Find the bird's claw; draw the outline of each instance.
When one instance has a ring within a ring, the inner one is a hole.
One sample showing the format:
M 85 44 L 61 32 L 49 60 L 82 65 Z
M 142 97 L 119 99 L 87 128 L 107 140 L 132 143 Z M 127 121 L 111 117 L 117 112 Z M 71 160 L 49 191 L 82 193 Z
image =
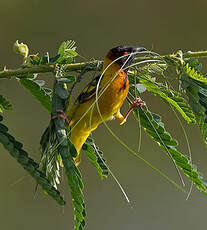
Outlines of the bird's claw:
M 144 106 L 146 106 L 146 103 L 139 98 L 135 98 L 133 101 L 133 105 L 132 103 L 133 108 L 137 106 L 139 107 Z
M 124 117 L 125 119 L 126 120 L 129 115 L 134 108 L 137 107 L 146 106 L 146 103 L 139 98 L 135 98 L 133 101 L 133 102 L 130 108 L 127 113 L 126 113 Z

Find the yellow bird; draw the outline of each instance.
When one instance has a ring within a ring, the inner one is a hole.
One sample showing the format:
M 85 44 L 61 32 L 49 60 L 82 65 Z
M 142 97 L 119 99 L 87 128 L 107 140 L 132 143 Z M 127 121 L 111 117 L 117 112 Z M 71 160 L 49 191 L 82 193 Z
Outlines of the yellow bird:
M 120 113 L 120 109 L 127 96 L 129 88 L 129 83 L 127 74 L 128 68 L 131 64 L 136 54 L 140 52 L 147 50 L 142 47 L 123 46 L 119 46 L 110 50 L 106 56 L 104 60 L 103 67 L 101 74 L 98 76 L 88 84 L 77 98 L 72 106 L 69 106 L 66 111 L 67 118 L 71 129 L 71 134 L 70 139 L 76 149 L 78 154 L 75 160 L 77 166 L 80 161 L 80 153 L 82 146 L 91 132 L 95 130 L 103 121 L 111 120 L 114 116 L 121 126 L 125 122 L 127 117 L 129 113 L 124 116 Z M 134 103 L 139 106 L 143 105 L 142 101 L 138 100 Z

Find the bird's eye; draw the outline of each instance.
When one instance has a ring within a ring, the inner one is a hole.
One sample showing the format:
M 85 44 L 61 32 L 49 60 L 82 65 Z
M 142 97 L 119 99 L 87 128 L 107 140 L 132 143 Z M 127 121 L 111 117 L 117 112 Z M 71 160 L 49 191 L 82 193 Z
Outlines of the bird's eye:
M 124 55 L 127 55 L 128 53 L 129 52 L 124 52 Z

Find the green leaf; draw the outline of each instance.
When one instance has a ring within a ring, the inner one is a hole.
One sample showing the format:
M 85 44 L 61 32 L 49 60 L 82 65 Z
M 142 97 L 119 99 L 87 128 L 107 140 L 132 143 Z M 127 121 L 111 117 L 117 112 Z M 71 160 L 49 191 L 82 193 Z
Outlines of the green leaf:
M 51 122 L 48 128 L 46 129 L 41 138 L 40 144 L 41 146 L 41 154 L 42 152 L 40 163 L 40 167 L 41 171 L 45 174 L 47 178 L 54 187 L 57 188 L 57 186 L 60 182 L 60 173 L 59 162 L 61 161 L 60 156 L 57 150 L 57 144 L 58 144 L 56 136 L 55 135 L 54 124 L 51 120 Z
M 5 110 L 12 110 L 12 105 L 10 103 L 4 96 L 0 95 L 0 113 L 1 113 Z
M 56 63 L 56 62 L 60 56 L 60 54 L 56 55 L 56 56 L 49 59 L 49 62 L 52 63 Z
M 164 152 L 171 156 L 175 163 L 183 172 L 194 184 L 201 192 L 207 195 L 207 185 L 201 174 L 199 173 L 195 167 L 190 161 L 187 156 L 184 155 L 176 149 L 176 148 L 178 144 L 176 140 L 172 138 L 170 134 L 166 131 L 163 123 L 161 123 L 161 117 L 150 112 L 147 108 L 147 107 L 142 106 L 141 109 L 134 110 L 134 115 L 137 120 L 140 119 L 140 123 L 141 125 L 149 136 L 159 145 Z
M 78 154 L 76 154 L 76 150 L 74 153 L 75 147 L 73 146 L 72 148 L 72 144 L 68 139 L 67 131 L 65 128 L 65 123 L 64 119 L 56 119 L 52 122 L 54 122 L 54 127 L 55 127 L 54 131 L 57 138 L 57 142 L 58 142 L 57 146 L 58 152 L 61 156 L 62 162 L 64 166 L 66 175 L 71 192 L 71 195 L 74 208 L 74 229 L 76 230 L 80 230 L 84 228 L 85 224 L 85 220 L 86 212 L 84 200 L 83 189 L 84 188 L 81 174 L 79 170 L 76 166 L 73 157 Z M 58 94 L 54 93 L 53 95 L 52 102 L 52 115 L 55 115 L 56 111 L 59 110 L 64 110 L 64 106 L 65 102 Z M 59 83 L 57 82 L 55 84 L 55 89 Z
M 38 163 L 36 163 L 33 159 L 29 157 L 27 152 L 23 149 L 23 144 L 15 140 L 15 138 L 8 133 L 8 128 L 0 122 L 0 142 L 8 152 L 9 151 L 10 155 L 17 160 L 18 163 L 30 174 L 43 189 L 49 195 L 61 205 L 65 205 L 65 202 L 59 191 L 54 188 L 50 183 L 46 177 L 46 175 L 38 169 L 39 167 Z M 0 116 L 0 121 L 2 121 L 2 116 Z
M 57 63 L 62 64 L 68 64 L 72 63 L 73 59 L 72 57 L 68 56 L 60 56 L 62 57 L 58 58 Z
M 48 56 L 49 55 L 44 55 L 46 56 L 40 57 L 39 64 L 45 65 L 43 64 L 48 64 L 50 60 Z
M 61 78 L 57 79 L 58 82 L 67 83 L 71 83 L 75 82 L 75 78 L 69 78 L 63 77 L 65 78 Z
M 74 60 L 72 59 L 78 55 L 78 53 L 74 50 L 76 50 L 75 43 L 74 41 L 70 40 L 68 41 L 64 41 L 59 48 L 58 53 L 61 56 L 55 61 L 60 64 L 65 64 L 70 63 Z
M 50 96 L 52 93 L 53 92 L 52 89 L 48 88 L 44 88 L 46 87 L 42 88 L 45 92 L 47 94 Z
M 138 84 L 140 83 L 136 84 L 136 87 L 140 94 L 146 91 L 146 87 L 142 84 Z
M 174 90 L 168 88 L 167 85 L 155 82 L 151 77 L 150 75 L 146 74 L 142 74 L 138 76 L 138 78 L 139 82 L 146 87 L 147 91 L 159 96 L 160 97 L 167 103 L 174 107 L 182 116 L 187 122 L 190 122 L 195 123 L 195 117 L 193 112 L 187 103 L 186 103 L 184 98 L 175 91 L 172 91 Z
M 28 59 L 28 63 L 32 64 L 33 65 L 39 65 L 40 63 L 40 57 L 39 59 L 38 54 L 32 54 L 34 55 L 29 55 Z
M 188 64 L 185 65 L 191 70 L 194 70 L 192 75 L 192 71 L 187 71 L 186 73 L 185 69 L 181 76 L 180 81 L 181 79 L 181 87 L 185 90 L 187 97 L 188 95 L 189 104 L 195 115 L 197 122 L 198 126 L 200 127 L 201 133 L 204 141 L 207 145 L 207 85 L 205 81 L 200 72 L 201 66 L 196 60 L 189 60 Z
M 190 66 L 190 63 L 187 63 L 184 67 L 183 69 L 188 76 L 194 80 L 199 81 L 197 82 L 205 83 L 207 86 L 207 78 L 205 77 L 194 68 Z
M 68 93 L 63 84 L 57 84 L 54 88 L 55 93 L 62 99 L 66 100 L 68 97 L 69 96 Z
M 51 97 L 46 93 L 44 89 L 40 87 L 37 83 L 29 79 L 23 78 L 22 77 L 19 81 L 19 83 L 25 87 L 40 103 L 50 114 L 51 112 Z
M 64 78 L 68 78 L 66 79 L 70 80 L 71 84 L 72 83 L 76 81 L 76 77 L 72 75 L 64 74 Z
M 43 80 L 34 80 L 35 84 L 36 83 L 41 87 L 45 85 L 45 81 Z
M 109 172 L 107 167 L 106 162 L 103 157 L 103 154 L 95 144 L 94 142 L 95 141 L 90 138 L 88 138 L 86 142 L 84 144 L 82 148 L 92 164 L 93 164 L 97 171 L 101 179 L 102 179 L 108 176 Z
M 74 83 L 76 81 L 76 77 L 72 75 L 64 74 L 63 77 L 57 79 L 58 82 L 67 83 Z
M 62 57 L 65 53 L 66 52 L 69 50 L 73 50 L 71 49 L 75 50 L 76 48 L 75 46 L 74 48 L 75 42 L 76 41 L 70 40 L 66 41 L 62 42 L 62 43 L 59 48 L 58 53 L 58 55 L 59 53 Z

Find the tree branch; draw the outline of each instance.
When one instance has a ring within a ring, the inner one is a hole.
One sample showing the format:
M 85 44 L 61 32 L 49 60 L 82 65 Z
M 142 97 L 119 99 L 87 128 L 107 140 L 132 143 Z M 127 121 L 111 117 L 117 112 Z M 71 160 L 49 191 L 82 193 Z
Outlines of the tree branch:
M 183 54 L 183 58 L 206 58 L 207 56 L 207 51 L 199 51 L 195 52 L 189 51 Z
M 13 70 L 8 70 L 6 69 L 0 72 L 0 79 L 5 78 L 17 77 L 20 78 L 25 78 L 29 77 L 27 76 L 28 74 L 39 73 L 44 73 L 51 72 L 53 71 L 53 67 L 47 66 L 48 65 L 38 66 L 30 65 L 30 67 L 22 66 L 24 67 Z
M 35 65 L 27 64 L 29 65 L 24 65 L 20 68 L 12 70 L 8 70 L 6 69 L 2 71 L 0 71 L 0 79 L 8 79 L 12 77 L 25 78 L 29 77 L 28 74 L 41 73 L 46 73 L 53 72 L 54 70 L 55 64 L 39 65 Z M 88 71 L 93 71 L 97 70 L 100 71 L 102 67 L 103 61 L 95 60 L 91 61 L 81 63 L 67 64 L 64 66 L 64 70 L 69 72 L 76 71 L 74 72 L 79 72 L 83 70 Z M 151 60 L 158 60 L 171 58 L 175 57 L 176 59 L 176 54 L 170 54 L 172 55 L 155 56 L 151 56 L 139 57 L 135 58 L 135 62 Z M 207 51 L 199 51 L 195 52 L 189 51 L 185 53 L 183 53 L 183 57 L 184 59 L 189 58 L 207 58 Z

